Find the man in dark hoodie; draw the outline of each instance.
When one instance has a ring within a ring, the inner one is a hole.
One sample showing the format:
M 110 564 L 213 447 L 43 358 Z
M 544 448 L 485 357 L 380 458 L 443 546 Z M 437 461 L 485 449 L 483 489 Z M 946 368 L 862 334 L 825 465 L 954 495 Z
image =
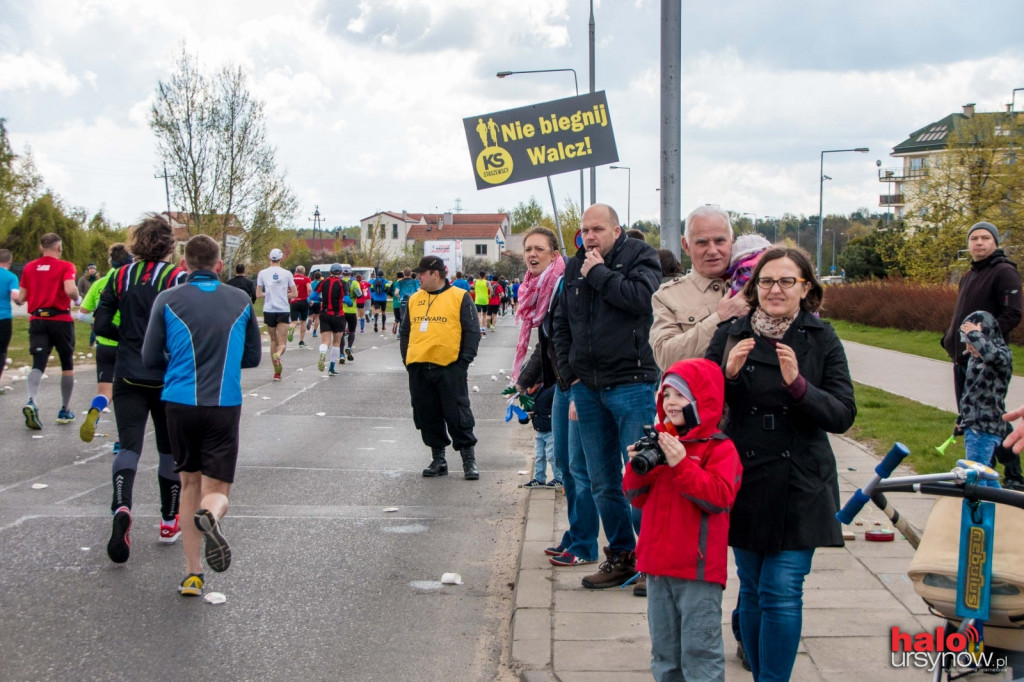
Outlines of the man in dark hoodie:
M 1015 263 L 1011 262 L 998 246 L 999 234 L 995 226 L 987 222 L 978 222 L 968 230 L 968 246 L 972 259 L 971 267 L 960 281 L 958 296 L 951 323 L 941 343 L 954 364 L 954 388 L 959 410 L 966 378 L 969 356 L 960 335 L 960 326 L 967 315 L 974 311 L 984 311 L 993 315 L 1000 329 L 1003 338 L 1008 340 L 1011 332 L 1021 321 L 1024 304 L 1022 297 L 1022 280 Z
M 557 357 L 557 372 L 571 387 L 571 396 L 577 412 L 586 465 L 590 476 L 593 495 L 609 545 L 603 549 L 607 559 L 595 574 L 584 577 L 581 584 L 588 589 L 602 589 L 622 585 L 635 575 L 635 547 L 634 522 L 639 526 L 639 515 L 632 515 L 622 488 L 622 469 L 628 458 L 627 447 L 643 436 L 643 425 L 653 423 L 656 411 L 655 396 L 659 372 L 648 338 L 653 320 L 652 297 L 661 280 L 660 260 L 654 248 L 640 240 L 628 239 L 620 227 L 617 214 L 610 206 L 595 203 L 583 213 L 581 233 L 584 245 L 565 267 L 564 282 L 555 311 L 553 339 Z

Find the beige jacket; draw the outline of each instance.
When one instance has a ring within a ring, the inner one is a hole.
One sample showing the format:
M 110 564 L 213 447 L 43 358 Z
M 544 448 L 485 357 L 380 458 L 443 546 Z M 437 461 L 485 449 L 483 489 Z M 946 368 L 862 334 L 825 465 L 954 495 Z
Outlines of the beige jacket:
M 677 361 L 703 357 L 720 321 L 716 308 L 728 289 L 723 279 L 708 279 L 694 271 L 684 277 L 678 277 L 661 285 L 652 298 L 654 320 L 650 334 L 650 341 L 657 364 L 663 371 Z

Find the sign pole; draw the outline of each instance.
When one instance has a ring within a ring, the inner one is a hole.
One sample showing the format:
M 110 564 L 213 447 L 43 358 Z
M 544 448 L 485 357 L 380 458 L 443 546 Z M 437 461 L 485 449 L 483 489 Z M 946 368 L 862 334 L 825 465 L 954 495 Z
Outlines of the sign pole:
M 550 175 L 546 177 L 553 206 L 554 216 L 558 238 L 558 240 L 562 254 L 567 256 L 558 216 L 558 210 Z

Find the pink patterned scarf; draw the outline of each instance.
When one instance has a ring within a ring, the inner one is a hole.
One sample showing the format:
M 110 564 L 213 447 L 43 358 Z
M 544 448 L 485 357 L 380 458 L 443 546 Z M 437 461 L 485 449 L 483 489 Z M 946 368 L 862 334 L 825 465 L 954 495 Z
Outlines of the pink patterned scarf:
M 513 384 L 517 379 L 525 362 L 532 330 L 540 325 L 547 313 L 556 282 L 565 273 L 565 260 L 559 255 L 538 277 L 528 271 L 519 289 L 516 320 L 521 326 L 513 366 L 512 376 Z

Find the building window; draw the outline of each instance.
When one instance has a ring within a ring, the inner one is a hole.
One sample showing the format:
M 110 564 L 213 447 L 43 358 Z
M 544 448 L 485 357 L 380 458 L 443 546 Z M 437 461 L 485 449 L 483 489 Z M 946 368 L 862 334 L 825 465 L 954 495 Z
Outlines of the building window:
M 487 255 L 487 244 L 476 244 L 475 247 L 475 255 L 479 256 L 483 256 Z
M 392 239 L 398 239 L 398 224 L 393 224 L 392 235 Z
M 919 171 L 923 170 L 924 166 L 924 157 L 915 157 L 910 159 L 910 171 Z

